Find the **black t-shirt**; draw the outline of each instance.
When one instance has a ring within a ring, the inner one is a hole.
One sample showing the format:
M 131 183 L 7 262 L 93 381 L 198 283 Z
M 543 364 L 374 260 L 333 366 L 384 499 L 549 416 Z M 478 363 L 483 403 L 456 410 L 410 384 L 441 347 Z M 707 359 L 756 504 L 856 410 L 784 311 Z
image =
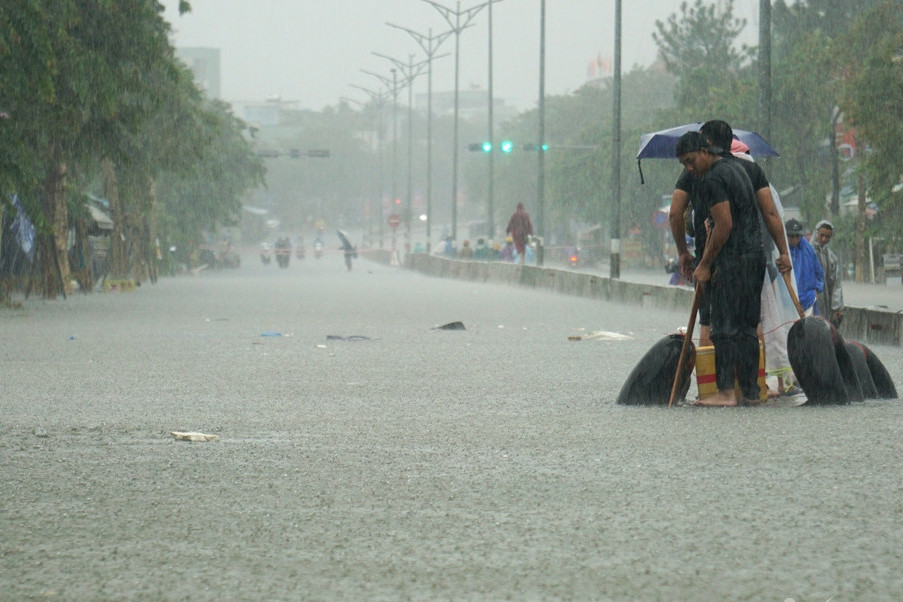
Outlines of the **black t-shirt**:
M 742 167 L 750 179 L 754 193 L 763 188 L 769 188 L 769 182 L 761 166 L 752 161 L 740 158 L 730 154 L 724 154 L 722 157 Z
M 699 193 L 700 191 L 700 179 L 692 175 L 685 169 L 683 169 L 675 185 L 675 189 L 681 190 L 687 194 L 689 198 L 689 207 L 692 213 L 695 246 L 697 255 L 701 256 L 706 240 L 706 234 L 704 222 L 709 216 L 707 207 L 702 205 Z
M 713 205 L 726 201 L 730 203 L 732 230 L 718 256 L 728 256 L 763 251 L 763 240 L 760 222 L 760 215 L 752 183 L 744 168 L 735 161 L 728 159 L 722 159 L 715 162 L 701 180 L 700 201 L 710 215 Z
M 750 180 L 755 193 L 764 188 L 769 188 L 770 184 L 761 166 L 752 161 L 737 157 L 731 154 L 724 154 L 724 158 L 734 162 L 741 167 L 747 174 Z M 764 217 L 759 209 L 759 220 L 763 235 L 763 241 L 767 254 L 771 255 L 775 248 L 774 242 L 767 228 Z M 756 204 L 758 205 L 758 199 Z

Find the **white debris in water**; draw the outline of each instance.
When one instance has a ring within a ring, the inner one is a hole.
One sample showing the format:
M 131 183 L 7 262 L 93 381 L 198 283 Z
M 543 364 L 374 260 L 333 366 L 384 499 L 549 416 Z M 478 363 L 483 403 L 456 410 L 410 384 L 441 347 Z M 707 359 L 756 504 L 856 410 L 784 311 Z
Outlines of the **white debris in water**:
M 632 336 L 610 331 L 595 331 L 585 335 L 574 337 L 568 337 L 572 340 L 604 340 L 615 341 L 634 340 Z
M 188 432 L 172 431 L 171 434 L 176 440 L 181 440 L 193 442 L 202 442 L 219 441 L 219 436 L 214 434 L 208 434 L 197 432 Z

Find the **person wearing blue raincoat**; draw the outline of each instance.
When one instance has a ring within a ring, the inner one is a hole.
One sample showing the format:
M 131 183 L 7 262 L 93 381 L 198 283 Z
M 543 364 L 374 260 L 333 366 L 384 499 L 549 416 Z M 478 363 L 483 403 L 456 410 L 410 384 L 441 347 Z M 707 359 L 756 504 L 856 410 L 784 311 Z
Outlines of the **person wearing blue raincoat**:
M 809 242 L 802 236 L 804 231 L 802 223 L 795 219 L 790 219 L 785 224 L 793 267 L 793 271 L 796 276 L 798 299 L 807 317 L 813 315 L 817 294 L 822 292 L 824 288 L 824 274 L 821 264 L 815 251 Z

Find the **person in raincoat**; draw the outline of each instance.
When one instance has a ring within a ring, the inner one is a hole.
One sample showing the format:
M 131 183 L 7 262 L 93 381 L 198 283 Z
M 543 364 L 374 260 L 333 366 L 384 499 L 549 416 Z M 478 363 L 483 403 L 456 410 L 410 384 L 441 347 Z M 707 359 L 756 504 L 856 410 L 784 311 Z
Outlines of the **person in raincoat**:
M 843 318 L 844 305 L 842 287 L 841 268 L 836 254 L 828 246 L 833 234 L 833 225 L 828 220 L 821 220 L 816 224 L 811 244 L 819 260 L 824 272 L 824 290 L 817 295 L 816 314 L 824 316 L 831 321 L 835 328 L 839 328 Z
M 527 237 L 533 234 L 533 227 L 529 216 L 524 207 L 523 203 L 518 203 L 515 211 L 509 220 L 505 233 L 510 235 L 514 244 L 515 249 L 520 259 L 521 264 L 525 264 L 526 254 L 526 247 Z
M 813 316 L 816 300 L 816 294 L 821 293 L 824 287 L 824 272 L 815 251 L 809 242 L 802 236 L 804 229 L 802 223 L 795 219 L 790 219 L 785 223 L 790 249 L 790 253 L 796 277 L 798 297 L 799 302 L 806 316 Z

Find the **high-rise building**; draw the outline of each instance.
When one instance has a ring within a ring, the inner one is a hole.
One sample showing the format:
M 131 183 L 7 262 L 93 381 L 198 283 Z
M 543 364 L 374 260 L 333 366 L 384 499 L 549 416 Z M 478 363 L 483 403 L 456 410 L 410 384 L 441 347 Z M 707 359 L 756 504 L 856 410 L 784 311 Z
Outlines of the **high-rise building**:
M 197 86 L 211 99 L 221 99 L 220 80 L 220 48 L 187 47 L 187 48 L 176 48 L 176 56 L 185 63 L 194 75 Z

